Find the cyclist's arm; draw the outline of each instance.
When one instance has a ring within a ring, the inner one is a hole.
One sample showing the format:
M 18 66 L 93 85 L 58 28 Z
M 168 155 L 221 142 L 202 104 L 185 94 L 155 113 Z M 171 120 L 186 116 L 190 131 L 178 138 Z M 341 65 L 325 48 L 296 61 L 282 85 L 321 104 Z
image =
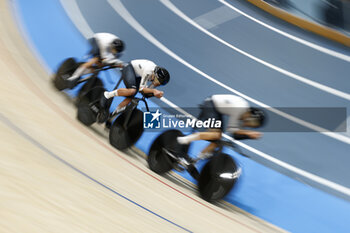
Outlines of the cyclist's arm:
M 229 118 L 228 122 L 227 131 L 231 133 L 234 139 L 238 140 L 251 139 L 257 139 L 261 137 L 261 133 L 256 131 L 242 129 L 241 127 L 240 118 L 242 114 L 246 110 L 243 108 L 238 108 L 232 107 L 230 108 L 224 108 L 224 110 L 228 111 L 230 117 Z M 223 109 L 218 109 L 221 110 Z
M 100 39 L 99 46 L 101 59 L 103 63 L 106 63 L 106 61 L 111 60 L 115 57 L 109 52 L 108 51 L 108 47 L 109 45 L 104 41 Z
M 147 85 L 147 84 L 151 79 L 154 74 L 153 73 L 155 65 L 154 63 L 150 64 L 146 62 L 141 63 L 141 64 L 143 68 L 141 76 L 140 85 L 139 91 L 142 92 L 144 88 L 152 88 L 152 87 Z
M 142 89 L 141 93 L 145 95 L 151 95 L 156 97 L 159 98 L 163 97 L 164 92 L 163 91 L 159 91 L 159 90 L 146 87 Z
M 233 138 L 237 140 L 250 139 L 259 139 L 261 137 L 261 133 L 256 131 L 246 130 L 240 129 L 233 132 Z
M 113 67 L 118 68 L 123 68 L 124 64 L 123 61 L 122 61 L 118 59 L 114 58 L 114 59 L 107 60 L 106 59 L 104 63 Z
M 123 61 L 119 60 L 113 53 L 109 51 L 109 45 L 101 45 L 100 48 L 101 59 L 103 64 L 112 66 L 121 67 L 122 67 L 123 63 Z
M 139 92 L 143 92 L 145 88 L 146 90 L 147 88 L 147 84 L 146 86 L 147 80 L 145 76 L 141 77 L 141 78 L 139 90 Z
M 145 88 L 142 88 L 142 90 L 140 90 L 142 93 L 147 94 L 154 93 L 155 89 L 150 88 L 146 87 L 143 87 Z
M 115 58 L 114 54 L 107 52 L 102 53 L 101 51 L 101 59 L 103 64 L 112 66 L 121 67 L 123 66 L 123 61 L 119 60 L 120 59 Z
M 108 33 L 97 33 L 95 37 L 97 41 L 98 46 L 100 51 L 100 56 L 103 63 L 107 65 L 112 65 L 115 63 L 120 63 L 117 61 L 119 61 L 112 52 L 111 49 L 111 44 L 113 40 L 117 38 L 116 36 Z

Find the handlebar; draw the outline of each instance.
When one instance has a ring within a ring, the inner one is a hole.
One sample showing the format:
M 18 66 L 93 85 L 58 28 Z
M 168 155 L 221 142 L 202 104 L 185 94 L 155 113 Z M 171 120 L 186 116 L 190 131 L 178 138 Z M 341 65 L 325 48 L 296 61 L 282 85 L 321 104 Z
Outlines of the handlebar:
M 144 102 L 145 106 L 147 111 L 149 112 L 149 109 L 148 104 L 146 100 L 146 98 L 150 98 L 150 97 L 154 96 L 153 93 L 146 94 L 140 93 L 142 94 L 142 98 L 134 97 L 132 98 L 138 102 L 136 104 L 140 101 Z
M 144 99 L 145 98 L 149 98 L 154 97 L 154 94 L 152 93 L 147 93 L 145 94 L 141 93 Z

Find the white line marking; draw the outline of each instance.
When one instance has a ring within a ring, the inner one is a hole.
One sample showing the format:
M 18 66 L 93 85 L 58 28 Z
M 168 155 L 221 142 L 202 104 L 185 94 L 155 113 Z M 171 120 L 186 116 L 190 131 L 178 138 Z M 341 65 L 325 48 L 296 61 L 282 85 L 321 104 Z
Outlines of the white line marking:
M 247 145 L 238 141 L 234 141 L 239 145 L 248 150 L 282 167 L 293 172 L 321 184 L 331 188 L 346 195 L 350 196 L 350 189 L 325 179 L 317 176 L 308 172 L 302 170 L 286 163 L 275 158 Z M 74 9 L 70 8 L 70 4 L 76 1 L 68 0 L 61 0 L 61 3 L 67 3 L 65 8 L 69 13 L 68 15 L 76 14 L 77 13 Z M 168 105 L 173 108 L 178 109 L 181 113 L 186 115 L 190 115 L 183 110 L 179 107 L 170 101 L 163 97 L 161 100 Z M 77 28 L 81 30 L 83 25 L 78 24 L 80 21 L 73 21 L 77 26 Z M 80 13 L 80 17 L 85 21 L 84 17 Z M 88 28 L 92 34 L 94 32 L 88 26 Z M 226 138 L 233 140 L 233 139 L 225 135 Z
M 256 19 L 249 15 L 236 8 L 225 1 L 223 0 L 218 0 L 218 1 L 232 9 L 237 12 L 254 21 L 259 24 L 288 38 L 298 42 L 314 49 L 327 54 L 343 60 L 349 62 L 350 62 L 350 56 L 331 50 L 312 43 L 287 33 L 269 25 L 261 21 Z
M 252 55 L 232 45 L 213 34 L 204 28 L 187 16 L 168 0 L 160 0 L 160 2 L 177 15 L 198 29 L 209 36 L 230 48 L 255 61 L 268 67 L 289 77 L 309 85 L 344 99 L 350 100 L 350 94 L 343 92 L 327 86 L 308 79 L 299 75 L 293 73 L 267 62 Z
M 89 38 L 93 36 L 94 33 L 85 19 L 80 10 L 80 9 L 75 0 L 74 1 L 60 0 L 61 4 L 65 10 L 69 17 L 74 23 L 75 25 L 79 25 L 79 30 L 85 38 Z
M 240 96 L 257 105 L 264 108 L 269 108 L 269 110 L 279 115 L 299 124 L 311 129 L 315 131 L 333 138 L 348 144 L 350 144 L 350 138 L 344 136 L 339 134 L 330 132 L 326 132 L 327 130 L 300 119 L 274 108 L 250 97 L 222 83 L 200 70 L 184 60 L 161 43 L 155 38 L 144 28 L 139 24 L 127 10 L 119 0 L 107 0 L 109 3 L 122 18 L 131 26 L 144 37 L 160 49 L 184 65 L 211 81 L 235 94 Z

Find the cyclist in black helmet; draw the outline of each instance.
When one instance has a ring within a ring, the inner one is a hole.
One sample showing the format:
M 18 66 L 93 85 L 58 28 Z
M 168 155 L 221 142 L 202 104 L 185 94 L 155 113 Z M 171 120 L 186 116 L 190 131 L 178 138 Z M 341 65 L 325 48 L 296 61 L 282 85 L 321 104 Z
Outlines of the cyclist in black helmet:
M 199 159 L 204 159 L 210 157 L 212 153 L 218 146 L 216 141 L 220 139 L 224 130 L 223 116 L 225 115 L 229 117 L 227 122 L 226 131 L 231 134 L 233 138 L 237 140 L 248 139 L 258 139 L 262 136 L 260 132 L 245 129 L 246 127 L 251 128 L 257 128 L 263 126 L 266 121 L 265 113 L 260 109 L 250 107 L 248 102 L 241 97 L 233 95 L 217 94 L 207 98 L 201 106 L 201 111 L 197 120 L 205 121 L 209 119 L 221 121 L 220 128 L 219 126 L 211 128 L 204 132 L 199 132 L 185 136 L 179 137 L 177 139 L 178 143 L 185 145 L 198 140 L 206 140 L 212 142 L 196 157 Z M 188 164 L 191 163 L 187 161 Z
M 123 63 L 118 59 L 121 55 L 125 47 L 124 42 L 116 36 L 110 33 L 96 33 L 88 41 L 90 44 L 92 50 L 88 53 L 93 57 L 89 61 L 85 63 L 78 67 L 71 77 L 68 78 L 69 84 L 70 87 L 74 87 L 76 82 L 80 76 L 93 72 L 93 66 L 102 67 L 105 65 L 108 65 L 118 67 L 122 67 Z
M 152 95 L 160 99 L 163 95 L 165 93 L 154 88 L 161 85 L 165 85 L 170 81 L 170 76 L 168 72 L 165 68 L 157 66 L 154 62 L 144 59 L 136 59 L 138 60 L 133 60 L 126 64 L 125 65 L 122 71 L 122 78 L 126 88 L 115 89 L 118 87 L 115 87 L 113 91 L 107 92 L 109 91 L 104 92 L 104 95 L 101 100 L 102 112 L 100 112 L 98 121 L 102 123 L 107 119 L 108 110 L 112 101 L 112 98 L 116 96 L 121 96 L 126 97 L 119 105 L 115 111 L 116 112 L 122 111 L 127 106 L 138 91 L 144 94 L 148 95 Z

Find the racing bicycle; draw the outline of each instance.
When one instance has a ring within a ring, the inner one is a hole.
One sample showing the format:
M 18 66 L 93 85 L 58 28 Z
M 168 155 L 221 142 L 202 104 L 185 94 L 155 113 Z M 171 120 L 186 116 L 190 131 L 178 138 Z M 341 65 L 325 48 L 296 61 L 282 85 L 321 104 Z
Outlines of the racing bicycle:
M 211 202 L 219 200 L 228 194 L 234 187 L 241 173 L 241 169 L 237 162 L 229 155 L 223 152 L 223 147 L 228 147 L 232 148 L 236 151 L 245 156 L 240 150 L 234 142 L 221 139 L 217 142 L 218 146 L 211 156 L 206 162 L 200 173 L 197 169 L 195 164 L 202 159 L 196 158 L 192 159 L 188 156 L 188 152 L 190 145 L 182 145 L 177 142 L 177 137 L 183 136 L 183 132 L 173 129 L 164 132 L 155 139 L 149 151 L 147 161 L 151 170 L 161 175 L 168 172 L 173 169 L 180 171 L 186 170 L 198 183 L 198 190 L 201 197 L 205 200 Z

